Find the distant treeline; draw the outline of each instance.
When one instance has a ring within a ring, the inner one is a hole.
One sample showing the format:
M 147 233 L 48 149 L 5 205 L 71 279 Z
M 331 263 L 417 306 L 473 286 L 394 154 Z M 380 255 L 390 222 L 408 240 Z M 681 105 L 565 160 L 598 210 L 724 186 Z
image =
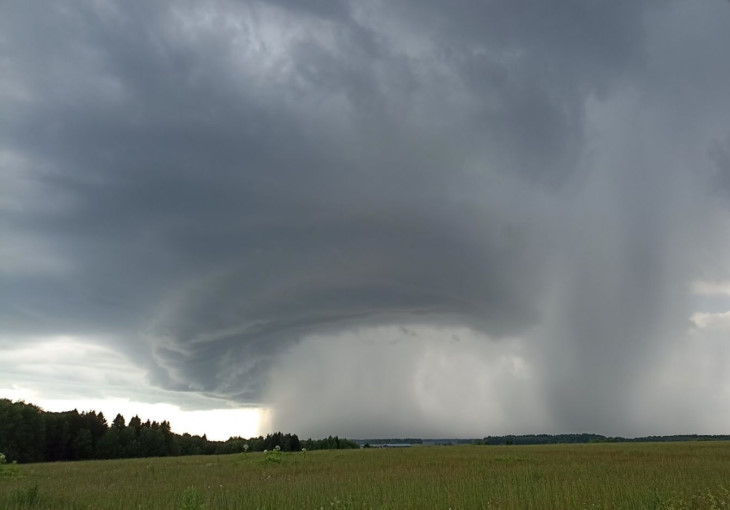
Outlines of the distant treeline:
M 277 433 L 246 439 L 237 436 L 224 441 L 209 441 L 206 436 L 172 433 L 169 421 L 155 422 L 143 422 L 137 415 L 127 423 L 120 413 L 109 425 L 103 414 L 92 411 L 80 413 L 76 410 L 64 412 L 46 412 L 37 406 L 20 401 L 14 402 L 7 399 L 0 399 L 0 452 L 6 456 L 8 462 L 15 461 L 20 463 L 94 459 L 103 459 L 193 455 L 213 455 L 272 450 L 277 446 L 284 451 L 358 448 L 355 442 L 331 436 L 325 439 L 300 441 L 296 434 Z
M 354 440 L 361 445 L 368 444 L 423 444 L 423 439 L 419 438 L 377 438 L 375 439 L 358 439 Z
M 615 437 L 611 437 L 595 434 L 582 433 L 580 434 L 563 434 L 551 435 L 547 434 L 529 435 L 520 435 L 488 436 L 480 440 L 473 441 L 477 444 L 496 445 L 525 445 L 558 444 L 603 443 L 634 442 L 667 442 L 690 441 L 721 441 L 730 440 L 730 435 L 683 435 L 661 436 L 650 436 L 633 438 Z

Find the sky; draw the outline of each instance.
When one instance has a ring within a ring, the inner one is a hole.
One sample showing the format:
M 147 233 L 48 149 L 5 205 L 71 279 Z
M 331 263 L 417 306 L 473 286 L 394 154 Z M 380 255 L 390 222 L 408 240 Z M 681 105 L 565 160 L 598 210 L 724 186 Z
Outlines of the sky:
M 726 433 L 730 430 L 730 148 L 730 3 L 638 0 L 347 1 L 343 0 L 196 1 L 31 0 L 0 5 L 0 398 L 23 399 L 53 411 L 74 408 L 170 420 L 174 429 L 220 439 L 282 430 L 306 437 L 480 437 L 497 434 L 590 432 L 611 435 Z

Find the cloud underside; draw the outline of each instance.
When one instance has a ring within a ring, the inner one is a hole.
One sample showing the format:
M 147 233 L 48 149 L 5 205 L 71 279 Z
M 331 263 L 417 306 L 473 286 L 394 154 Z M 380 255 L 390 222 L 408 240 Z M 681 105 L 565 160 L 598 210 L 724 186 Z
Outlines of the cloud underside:
M 688 345 L 700 345 L 693 358 L 698 366 L 718 353 L 719 342 L 697 339 L 698 326 L 688 321 L 698 304 L 695 283 L 727 281 L 728 110 L 723 106 L 730 70 L 723 56 L 729 7 L 720 1 L 694 6 L 623 0 L 603 5 L 581 2 L 464 2 L 454 9 L 437 2 L 278 2 L 150 2 L 133 7 L 114 2 L 25 3 L 9 8 L 0 23 L 0 226 L 4 240 L 0 249 L 0 348 L 9 352 L 64 334 L 122 354 L 156 388 L 207 395 L 242 404 L 271 404 L 281 424 L 329 434 L 326 421 L 349 431 L 407 432 L 420 419 L 425 435 L 448 431 L 456 415 L 464 435 L 486 424 L 508 432 L 520 421 L 572 431 L 644 432 L 667 416 L 684 416 L 689 407 L 658 396 L 683 385 L 665 375 Z M 706 387 L 725 387 L 720 369 Z M 466 411 L 454 404 L 463 396 L 477 406 Z

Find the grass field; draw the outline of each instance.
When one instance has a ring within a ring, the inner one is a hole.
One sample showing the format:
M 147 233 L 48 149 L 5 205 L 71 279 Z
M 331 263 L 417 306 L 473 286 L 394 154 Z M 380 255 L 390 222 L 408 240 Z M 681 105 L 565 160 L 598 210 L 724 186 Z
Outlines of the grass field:
M 282 454 L 279 462 L 268 460 L 260 453 L 210 457 L 182 457 L 7 466 L 0 478 L 0 509 L 42 508 L 51 509 L 439 509 L 701 509 L 730 508 L 730 442 L 695 442 L 691 443 L 603 444 L 578 445 L 413 447 L 409 449 L 328 451 Z

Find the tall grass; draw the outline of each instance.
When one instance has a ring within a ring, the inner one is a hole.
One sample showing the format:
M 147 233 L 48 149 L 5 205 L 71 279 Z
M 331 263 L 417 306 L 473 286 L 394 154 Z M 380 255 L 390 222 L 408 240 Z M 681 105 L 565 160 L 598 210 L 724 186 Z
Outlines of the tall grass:
M 319 451 L 281 454 L 281 462 L 270 462 L 264 454 L 254 453 L 215 457 L 197 457 L 96 461 L 18 466 L 18 476 L 0 479 L 0 508 L 11 510 L 24 508 L 73 509 L 485 509 L 698 509 L 730 508 L 730 443 L 698 442 L 680 443 L 513 446 L 416 447 L 394 450 Z

